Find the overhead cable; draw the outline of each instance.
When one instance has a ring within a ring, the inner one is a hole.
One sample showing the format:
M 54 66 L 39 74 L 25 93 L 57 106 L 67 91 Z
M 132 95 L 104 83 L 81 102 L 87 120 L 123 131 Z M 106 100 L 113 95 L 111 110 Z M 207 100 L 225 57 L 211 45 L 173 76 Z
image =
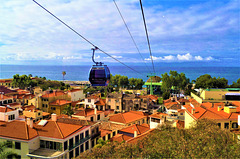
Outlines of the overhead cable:
M 107 55 L 116 61 L 120 63 L 133 71 L 134 71 L 144 76 L 143 74 L 138 71 L 137 71 L 129 66 L 125 64 L 109 54 L 104 51 L 95 45 L 79 33 L 75 30 L 60 19 L 44 7 L 40 4 L 34 0 L 32 1 L 34 2 L 39 6 L 46 11 L 55 18 L 71 30 L 83 39 L 90 44 L 95 48 L 99 48 L 98 50 Z
M 145 61 L 141 53 L 140 52 L 138 47 L 129 29 L 125 20 L 124 19 L 123 15 L 122 15 L 120 10 L 115 0 L 113 0 L 114 3 L 122 19 L 129 34 L 138 52 L 142 59 L 145 64 L 145 65 L 149 71 L 150 72 L 151 72 L 148 66 L 147 66 Z
M 141 0 L 139 0 L 140 2 L 140 3 L 142 14 L 144 24 L 146 36 L 147 38 L 148 46 L 149 50 L 152 63 L 154 73 L 155 73 L 155 69 L 153 61 L 153 58 L 151 50 L 149 38 L 146 24 L 145 19 L 143 8 Z

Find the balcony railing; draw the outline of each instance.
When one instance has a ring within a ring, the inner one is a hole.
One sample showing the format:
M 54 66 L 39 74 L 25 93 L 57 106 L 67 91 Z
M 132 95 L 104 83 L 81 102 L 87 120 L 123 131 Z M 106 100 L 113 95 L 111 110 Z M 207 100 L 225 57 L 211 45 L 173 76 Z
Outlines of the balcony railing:
M 100 136 L 101 132 L 100 131 L 91 135 L 91 139 L 93 139 L 99 136 Z
M 86 136 L 86 137 L 82 139 L 78 142 L 74 144 L 69 146 L 69 151 L 77 147 L 86 141 L 90 139 L 90 136 Z

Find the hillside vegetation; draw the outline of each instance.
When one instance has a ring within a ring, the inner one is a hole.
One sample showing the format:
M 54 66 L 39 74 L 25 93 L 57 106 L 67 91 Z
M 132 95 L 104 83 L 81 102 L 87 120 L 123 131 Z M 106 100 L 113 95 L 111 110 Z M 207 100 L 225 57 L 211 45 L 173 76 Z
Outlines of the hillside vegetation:
M 227 130 L 223 130 L 218 127 L 215 122 L 203 119 L 198 121 L 195 127 L 188 129 L 183 129 L 173 128 L 167 125 L 162 126 L 154 131 L 149 135 L 135 144 L 113 142 L 113 143 L 108 142 L 101 146 L 95 146 L 91 151 L 87 151 L 81 154 L 80 158 L 240 158 L 240 148 L 239 141 L 235 135 Z

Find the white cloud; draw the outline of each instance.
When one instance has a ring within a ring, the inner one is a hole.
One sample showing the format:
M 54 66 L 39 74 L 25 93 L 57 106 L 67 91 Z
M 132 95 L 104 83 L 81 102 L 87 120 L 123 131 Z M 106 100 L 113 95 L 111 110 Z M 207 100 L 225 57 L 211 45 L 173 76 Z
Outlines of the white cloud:
M 210 61 L 215 60 L 214 58 L 210 56 L 205 58 L 202 57 L 198 55 L 199 56 L 194 56 L 194 57 L 189 53 L 185 54 L 181 55 L 179 54 L 176 56 L 171 55 L 160 57 L 162 56 L 158 57 L 153 56 L 153 60 L 156 61 L 200 61 L 205 60 Z M 145 58 L 145 61 L 151 61 L 151 58 Z
M 0 21 L 5 23 L 0 23 L 0 47 L 1 59 L 7 59 L 12 58 L 16 60 L 71 60 L 84 58 L 80 56 L 76 56 L 76 53 L 82 54 L 86 54 L 86 50 L 91 54 L 91 45 L 90 45 L 60 23 L 45 11 L 39 7 L 32 1 L 8 0 L 1 2 L 0 9 Z M 216 40 L 210 44 L 204 39 L 214 38 L 217 34 L 217 39 L 224 39 L 224 35 L 228 35 L 228 30 L 232 33 L 239 33 L 238 25 L 239 21 L 237 9 L 239 9 L 236 1 L 231 1 L 223 6 L 214 8 L 211 1 L 203 4 L 197 3 L 189 8 L 164 8 L 158 4 L 154 6 L 146 6 L 145 12 L 150 39 L 153 53 L 162 53 L 165 49 L 167 54 L 174 52 L 181 53 L 195 49 L 200 52 L 204 52 L 204 47 L 212 50 L 230 47 L 230 42 L 220 46 L 215 44 Z M 41 0 L 36 0 L 41 4 L 93 43 L 117 59 L 125 60 L 130 57 L 119 56 L 122 53 L 136 53 L 137 51 L 131 40 L 125 27 L 112 1 L 80 0 L 70 0 L 67 2 L 60 0 L 53 0 L 49 1 Z M 143 53 L 148 51 L 145 34 L 143 28 L 142 18 L 139 12 L 139 7 L 138 0 L 124 1 L 117 1 L 117 3 L 140 50 Z M 160 57 L 154 56 L 154 60 L 171 61 L 178 60 L 182 61 L 193 60 L 213 60 L 212 56 L 203 59 L 202 54 L 198 53 L 200 55 L 192 57 L 190 54 L 184 55 L 180 54 L 176 56 L 171 55 Z M 191 42 L 195 46 L 187 45 Z M 91 62 L 91 57 L 86 60 Z M 189 43 L 189 37 L 192 39 Z M 10 53 L 12 57 L 9 57 Z
M 194 58 L 196 59 L 194 60 L 201 61 L 204 59 L 200 56 L 195 56 Z
M 177 59 L 181 61 L 187 61 L 192 60 L 192 55 L 189 54 L 191 53 L 188 53 L 184 55 L 179 55 L 178 53 L 177 58 Z

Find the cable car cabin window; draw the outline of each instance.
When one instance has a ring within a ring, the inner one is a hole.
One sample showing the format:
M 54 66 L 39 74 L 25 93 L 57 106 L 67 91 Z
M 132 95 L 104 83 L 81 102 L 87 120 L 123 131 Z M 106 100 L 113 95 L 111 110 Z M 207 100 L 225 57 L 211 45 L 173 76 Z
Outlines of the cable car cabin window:
M 91 77 L 96 78 L 101 78 L 105 79 L 106 78 L 105 75 L 105 70 L 104 69 L 102 70 L 92 70 L 91 73 Z

